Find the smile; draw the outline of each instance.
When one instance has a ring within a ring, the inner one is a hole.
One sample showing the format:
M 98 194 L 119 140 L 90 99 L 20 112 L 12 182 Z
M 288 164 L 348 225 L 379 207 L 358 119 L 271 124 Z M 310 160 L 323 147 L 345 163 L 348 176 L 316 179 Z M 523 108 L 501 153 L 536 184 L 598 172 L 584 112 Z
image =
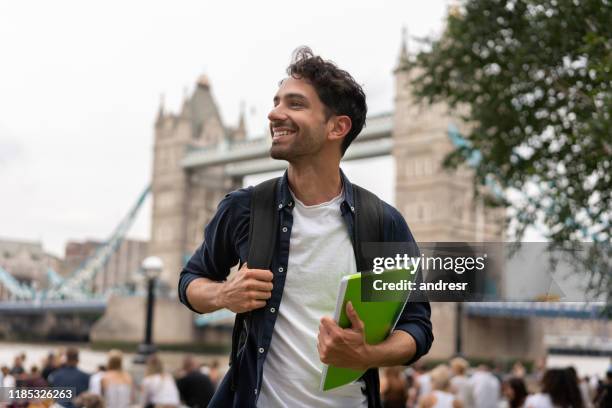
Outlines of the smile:
M 292 135 L 296 133 L 294 130 L 280 129 L 273 129 L 272 135 L 273 141 L 275 141 L 282 137 Z

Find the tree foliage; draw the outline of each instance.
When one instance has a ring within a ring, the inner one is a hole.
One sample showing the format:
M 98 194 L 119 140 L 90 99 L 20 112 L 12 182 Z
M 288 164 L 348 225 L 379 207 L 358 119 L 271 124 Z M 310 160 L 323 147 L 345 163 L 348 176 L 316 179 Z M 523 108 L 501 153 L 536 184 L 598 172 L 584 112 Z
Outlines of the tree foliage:
M 608 0 L 515 0 L 469 0 L 449 14 L 446 29 L 441 38 L 429 41 L 431 49 L 418 54 L 414 63 L 422 69 L 412 85 L 417 98 L 431 102 L 444 101 L 452 108 L 467 107 L 463 119 L 470 124 L 471 132 L 465 136 L 471 145 L 457 150 L 447 158 L 446 165 L 455 166 L 470 156 L 468 150 L 479 150 L 482 159 L 476 167 L 476 180 L 483 185 L 492 179 L 506 191 L 513 189 L 521 191 L 524 199 L 514 203 L 517 223 L 516 238 L 521 238 L 527 226 L 542 222 L 550 239 L 556 243 L 571 240 L 594 240 L 606 242 L 610 240 L 611 175 L 612 139 L 611 130 L 612 8 Z
M 522 238 L 527 227 L 537 225 L 552 243 L 576 243 L 587 241 L 603 244 L 604 259 L 609 259 L 612 177 L 611 89 L 612 85 L 612 7 L 609 0 L 468 0 L 450 10 L 445 30 L 439 39 L 425 39 L 428 46 L 408 65 L 418 67 L 419 73 L 411 84 L 417 99 L 431 103 L 444 101 L 468 123 L 467 146 L 458 148 L 446 158 L 445 165 L 451 167 L 462 164 L 478 150 L 481 160 L 475 165 L 476 183 L 485 185 L 494 182 L 505 195 L 501 203 L 511 208 L 511 233 L 517 241 Z M 602 263 L 597 279 L 604 292 L 612 293 L 612 273 L 607 265 Z M 508 200 L 513 191 L 519 198 Z

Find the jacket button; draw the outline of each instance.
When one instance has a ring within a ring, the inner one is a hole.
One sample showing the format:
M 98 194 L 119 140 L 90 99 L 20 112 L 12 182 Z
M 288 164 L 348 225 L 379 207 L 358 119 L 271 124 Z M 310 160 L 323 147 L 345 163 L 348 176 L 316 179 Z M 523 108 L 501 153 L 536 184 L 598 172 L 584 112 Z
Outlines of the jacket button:
M 279 267 L 278 270 L 279 273 L 283 273 L 284 272 L 284 268 L 283 267 Z
M 280 209 L 284 206 L 283 205 L 282 203 L 278 205 L 279 210 Z
M 257 389 L 254 389 L 254 394 L 257 395 L 258 391 Z
M 264 352 L 264 348 L 259 348 L 259 350 L 258 350 L 260 354 L 263 354 Z
M 282 232 L 287 232 L 288 230 L 288 228 L 287 227 L 283 227 L 282 230 Z
M 273 307 L 271 307 L 270 310 L 271 313 L 275 313 L 276 309 Z

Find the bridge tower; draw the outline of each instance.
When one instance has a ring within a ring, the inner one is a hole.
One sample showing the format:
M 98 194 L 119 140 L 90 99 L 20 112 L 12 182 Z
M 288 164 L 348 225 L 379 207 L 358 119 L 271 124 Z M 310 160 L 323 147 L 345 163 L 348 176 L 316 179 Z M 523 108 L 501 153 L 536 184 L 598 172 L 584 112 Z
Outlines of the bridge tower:
M 453 118 L 453 114 L 445 104 L 419 105 L 411 94 L 410 83 L 419 76 L 418 68 L 411 67 L 410 59 L 404 34 L 397 67 L 395 71 L 396 92 L 394 118 L 392 155 L 396 164 L 396 205 L 406 219 L 415 237 L 418 242 L 470 242 L 503 241 L 502 231 L 504 216 L 504 211 L 484 207 L 481 198 L 473 197 L 473 172 L 468 166 L 463 166 L 453 172 L 443 169 L 442 164 L 445 156 L 454 149 L 449 132 L 458 131 L 464 134 L 466 130 L 465 125 Z
M 408 51 L 406 34 L 404 30 L 395 77 L 396 96 L 392 135 L 393 143 L 392 155 L 396 164 L 396 205 L 407 221 L 418 243 L 449 242 L 503 242 L 504 211 L 483 206 L 482 198 L 474 196 L 472 168 L 463 165 L 455 171 L 445 170 L 442 166 L 443 158 L 454 149 L 450 131 L 464 134 L 467 129 L 460 121 L 456 120 L 446 104 L 438 103 L 432 105 L 418 104 L 411 92 L 411 82 L 420 75 L 419 69 L 411 65 L 411 56 Z M 433 358 L 446 358 L 454 354 L 454 338 L 457 333 L 456 318 L 457 308 L 454 303 L 431 302 L 434 338 L 447 340 L 434 342 L 429 356 Z M 464 337 L 470 333 L 481 332 L 485 326 L 502 335 L 509 327 L 502 321 L 488 322 L 476 321 L 464 317 L 462 333 Z M 470 338 L 470 350 L 463 350 L 469 354 L 480 355 L 482 350 L 471 350 L 480 347 L 478 339 Z M 488 325 L 497 323 L 500 327 L 493 328 Z M 504 344 L 503 341 L 494 342 L 490 344 Z
M 158 256 L 164 261 L 164 269 L 161 277 L 162 285 L 166 286 L 170 295 L 174 294 L 180 271 L 185 260 L 202 241 L 204 224 L 210 220 L 218 203 L 227 192 L 242 182 L 224 176 L 221 166 L 195 170 L 185 170 L 181 164 L 183 158 L 190 149 L 211 147 L 237 139 L 244 138 L 244 120 L 236 130 L 224 127 L 220 113 L 212 94 L 210 80 L 203 74 L 197 81 L 195 89 L 191 95 L 185 95 L 181 111 L 177 114 L 166 112 L 162 100 L 154 128 L 155 139 L 154 146 L 152 188 L 153 198 L 150 254 Z

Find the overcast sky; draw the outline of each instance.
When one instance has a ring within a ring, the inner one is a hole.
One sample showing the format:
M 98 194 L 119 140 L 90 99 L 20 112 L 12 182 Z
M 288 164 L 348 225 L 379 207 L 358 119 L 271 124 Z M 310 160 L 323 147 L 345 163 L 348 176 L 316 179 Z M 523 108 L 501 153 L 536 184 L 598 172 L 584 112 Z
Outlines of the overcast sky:
M 62 254 L 66 240 L 106 239 L 150 180 L 154 120 L 162 93 L 168 110 L 178 111 L 185 89 L 190 93 L 199 74 L 207 73 L 225 123 L 236 124 L 242 100 L 247 105 L 247 123 L 250 134 L 262 134 L 278 80 L 282 78 L 293 48 L 305 44 L 350 72 L 365 87 L 371 114 L 393 109 L 393 68 L 397 59 L 403 25 L 412 37 L 439 33 L 448 1 L 323 1 L 300 2 L 204 1 L 156 2 L 118 1 L 93 2 L 71 1 L 17 1 L 0 3 L 0 238 L 40 240 L 51 253 Z M 129 236 L 145 238 L 149 236 L 150 210 L 147 205 Z M 355 179 L 368 186 L 372 182 L 365 176 L 371 165 L 350 166 Z M 391 175 L 394 167 L 389 159 L 378 159 L 378 168 Z M 390 181 L 377 187 L 385 198 L 392 200 Z

